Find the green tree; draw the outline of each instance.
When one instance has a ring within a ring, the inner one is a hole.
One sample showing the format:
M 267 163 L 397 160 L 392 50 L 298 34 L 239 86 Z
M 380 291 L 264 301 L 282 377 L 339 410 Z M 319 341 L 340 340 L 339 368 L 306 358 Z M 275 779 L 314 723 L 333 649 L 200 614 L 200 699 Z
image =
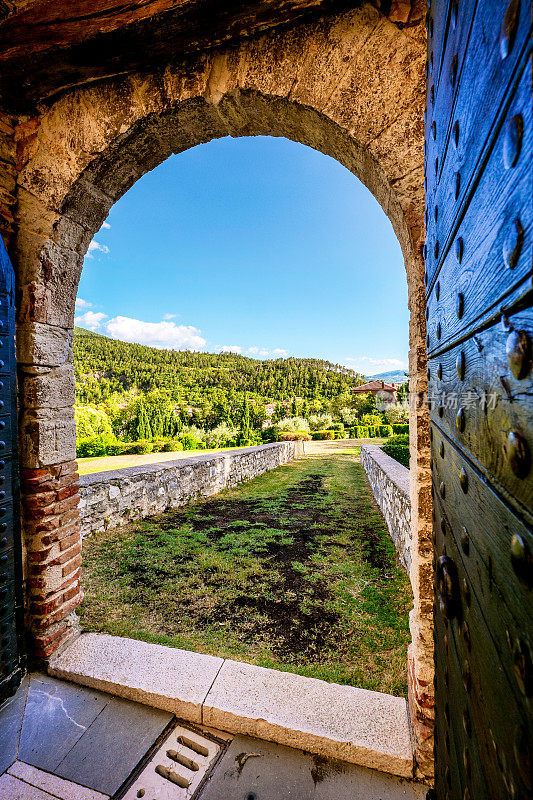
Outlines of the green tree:
M 243 396 L 243 402 L 241 424 L 241 438 L 245 440 L 249 440 L 251 432 L 250 415 L 250 410 L 246 392 L 245 392 Z
M 137 440 L 147 440 L 152 438 L 152 432 L 149 419 L 146 410 L 144 402 L 141 400 L 138 411 L 136 437 Z

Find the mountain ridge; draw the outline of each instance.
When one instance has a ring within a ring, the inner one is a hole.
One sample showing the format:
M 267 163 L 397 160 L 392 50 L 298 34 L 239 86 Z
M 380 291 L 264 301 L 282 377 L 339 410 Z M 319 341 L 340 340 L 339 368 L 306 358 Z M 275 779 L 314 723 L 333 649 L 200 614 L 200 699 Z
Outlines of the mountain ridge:
M 404 370 L 398 370 L 392 371 L 384 372 L 368 376 L 368 381 L 377 380 L 382 380 L 388 383 L 394 383 L 398 384 L 403 383 L 408 381 L 409 379 Z
M 79 402 L 100 402 L 111 394 L 131 391 L 145 393 L 156 390 L 165 390 L 178 402 L 197 404 L 206 401 L 220 389 L 226 394 L 248 393 L 273 402 L 299 397 L 305 400 L 312 400 L 318 397 L 331 399 L 366 381 L 365 377 L 351 368 L 320 359 L 300 358 L 292 357 L 262 360 L 234 353 L 207 353 L 202 351 L 172 350 L 119 341 L 76 326 L 74 330 L 74 360 L 76 380 L 76 395 Z

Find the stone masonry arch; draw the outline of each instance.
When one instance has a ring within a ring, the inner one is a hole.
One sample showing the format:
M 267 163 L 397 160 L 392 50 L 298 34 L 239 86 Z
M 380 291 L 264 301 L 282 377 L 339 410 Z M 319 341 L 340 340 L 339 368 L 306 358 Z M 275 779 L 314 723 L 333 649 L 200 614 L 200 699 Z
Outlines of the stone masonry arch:
M 48 658 L 76 633 L 75 609 L 82 598 L 80 583 L 81 547 L 77 506 L 72 348 L 74 306 L 84 254 L 112 205 L 136 180 L 172 154 L 221 136 L 279 135 L 310 146 L 340 161 L 370 189 L 392 222 L 404 254 L 409 293 L 411 396 L 420 398 L 426 390 L 424 267 L 422 258 L 424 198 L 423 123 L 425 44 L 419 29 L 401 30 L 369 3 L 354 10 L 258 36 L 151 71 L 124 74 L 65 92 L 31 119 L 20 119 L 15 127 L 17 158 L 14 224 L 10 247 L 17 275 L 17 343 L 20 401 L 20 435 L 27 593 L 27 623 L 37 656 Z M 415 605 L 411 616 L 410 703 L 420 769 L 427 774 L 430 770 L 433 660 L 432 623 L 431 512 L 427 410 L 412 403 L 411 418 L 412 581 Z

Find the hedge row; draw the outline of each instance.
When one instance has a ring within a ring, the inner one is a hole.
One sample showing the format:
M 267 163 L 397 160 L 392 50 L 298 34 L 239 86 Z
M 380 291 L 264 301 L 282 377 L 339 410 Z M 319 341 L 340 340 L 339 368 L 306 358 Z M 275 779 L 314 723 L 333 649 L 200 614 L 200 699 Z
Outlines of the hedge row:
M 313 431 L 311 435 L 313 440 L 324 440 L 343 439 L 347 438 L 346 432 L 343 427 L 342 429 L 330 429 L 318 431 Z
M 306 441 L 311 440 L 311 436 L 308 432 L 304 431 L 283 431 L 285 432 L 280 432 L 278 437 L 279 441 Z
M 187 450 L 205 449 L 205 443 L 194 439 L 189 436 L 184 436 L 179 440 L 124 442 L 115 439 L 109 436 L 100 436 L 79 440 L 76 447 L 76 454 L 78 458 L 136 454 L 147 454 L 153 452 L 173 452 Z
M 400 463 L 409 469 L 409 461 L 410 457 L 409 446 L 409 439 L 408 434 L 399 434 L 391 437 L 382 447 L 383 451 Z
M 409 432 L 409 425 L 408 423 L 402 424 L 398 423 L 392 425 L 393 434 L 395 435 L 408 434 Z
M 378 426 L 356 426 L 350 429 L 351 438 L 385 438 L 393 435 L 393 427 L 389 425 L 380 425 Z

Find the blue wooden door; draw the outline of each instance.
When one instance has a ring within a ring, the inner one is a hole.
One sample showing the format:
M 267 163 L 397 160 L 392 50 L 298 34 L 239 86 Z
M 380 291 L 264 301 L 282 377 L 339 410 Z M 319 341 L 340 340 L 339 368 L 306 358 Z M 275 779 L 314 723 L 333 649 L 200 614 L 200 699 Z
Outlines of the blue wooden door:
M 0 704 L 15 692 L 20 683 L 24 668 L 23 627 L 22 623 L 23 607 L 20 526 L 19 519 L 19 488 L 17 454 L 17 411 L 15 333 L 15 283 L 13 267 L 0 236 Z
M 533 128 L 530 0 L 431 0 L 428 16 L 428 85 L 426 135 L 426 271 L 435 558 L 435 599 L 436 719 L 435 734 L 437 800 L 524 800 L 533 798 L 533 286 L 532 259 L 533 223 L 532 182 Z

